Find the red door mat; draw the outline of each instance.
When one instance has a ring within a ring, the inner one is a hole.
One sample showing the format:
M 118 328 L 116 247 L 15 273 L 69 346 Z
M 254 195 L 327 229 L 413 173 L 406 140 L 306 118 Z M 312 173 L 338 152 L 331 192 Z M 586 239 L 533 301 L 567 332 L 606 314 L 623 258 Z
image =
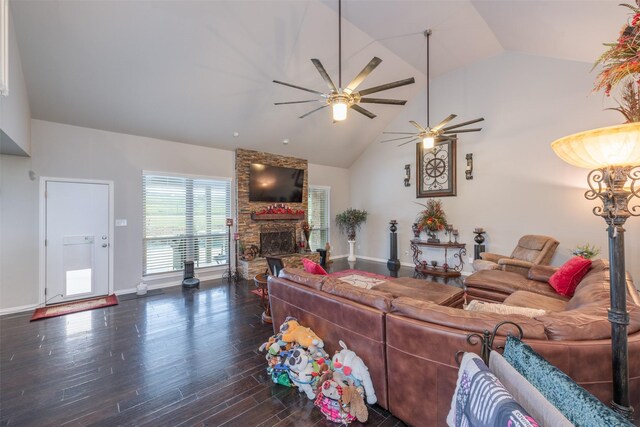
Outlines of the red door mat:
M 67 303 L 63 303 L 36 309 L 31 319 L 31 321 L 60 316 L 73 313 L 111 306 L 118 304 L 118 297 L 113 293 L 112 295 L 77 301 Z

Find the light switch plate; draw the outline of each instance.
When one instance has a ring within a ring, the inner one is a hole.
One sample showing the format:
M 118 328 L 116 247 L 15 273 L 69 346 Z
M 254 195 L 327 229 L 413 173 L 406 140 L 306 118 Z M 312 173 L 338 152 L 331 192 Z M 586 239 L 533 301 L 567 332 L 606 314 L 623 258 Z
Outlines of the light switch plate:
M 127 226 L 127 220 L 125 219 L 116 219 L 115 222 L 115 226 L 119 227 L 126 226 Z

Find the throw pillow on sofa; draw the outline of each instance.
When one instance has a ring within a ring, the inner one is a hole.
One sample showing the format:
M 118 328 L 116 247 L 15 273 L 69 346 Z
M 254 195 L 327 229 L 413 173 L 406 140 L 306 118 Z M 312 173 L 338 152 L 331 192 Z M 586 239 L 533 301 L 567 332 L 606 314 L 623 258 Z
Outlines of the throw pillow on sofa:
M 321 275 L 328 275 L 328 274 L 324 269 L 323 267 L 311 260 L 303 257 L 302 261 L 304 268 L 304 270 L 308 272 L 309 273 Z
M 494 313 L 509 315 L 517 314 L 532 318 L 538 316 L 546 314 L 546 310 L 524 307 L 504 305 L 504 304 L 483 302 L 476 300 L 472 300 L 465 308 L 465 310 L 472 311 L 476 311 Z
M 591 260 L 576 256 L 567 261 L 564 265 L 549 278 L 549 284 L 555 289 L 558 294 L 570 297 L 574 294 L 576 288 L 582 279 L 590 269 L 592 262 Z

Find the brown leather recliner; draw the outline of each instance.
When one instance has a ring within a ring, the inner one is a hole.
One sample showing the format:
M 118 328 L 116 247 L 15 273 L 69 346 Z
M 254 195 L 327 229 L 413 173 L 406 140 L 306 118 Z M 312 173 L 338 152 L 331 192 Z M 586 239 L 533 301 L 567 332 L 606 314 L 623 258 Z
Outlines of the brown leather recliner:
M 503 255 L 486 252 L 480 253 L 482 260 L 475 260 L 473 264 L 474 271 L 498 269 L 517 273 L 526 277 L 532 265 L 548 265 L 552 258 L 559 243 L 556 239 L 548 236 L 538 235 L 526 235 L 521 237 L 516 247 L 510 256 Z

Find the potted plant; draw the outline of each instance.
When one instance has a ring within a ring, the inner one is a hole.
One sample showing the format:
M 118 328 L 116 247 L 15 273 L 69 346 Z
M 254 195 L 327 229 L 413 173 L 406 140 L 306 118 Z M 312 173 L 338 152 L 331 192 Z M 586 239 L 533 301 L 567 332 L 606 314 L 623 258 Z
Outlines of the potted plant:
M 354 249 L 356 236 L 356 232 L 360 230 L 361 225 L 366 222 L 367 216 L 367 212 L 364 210 L 350 208 L 336 215 L 335 222 L 341 232 L 347 234 L 350 250 L 348 260 L 352 262 L 356 260 Z
M 416 222 L 420 231 L 426 230 L 428 235 L 428 243 L 439 243 L 439 239 L 436 236 L 435 232 L 444 230 L 447 225 L 446 216 L 442 206 L 442 202 L 439 200 L 431 199 L 425 204 L 415 202 L 425 207 L 424 211 L 421 211 L 416 220 Z
M 572 253 L 573 255 L 582 257 L 586 259 L 590 259 L 596 257 L 600 252 L 596 245 L 592 246 L 588 243 L 582 246 L 578 246 L 574 249 Z

